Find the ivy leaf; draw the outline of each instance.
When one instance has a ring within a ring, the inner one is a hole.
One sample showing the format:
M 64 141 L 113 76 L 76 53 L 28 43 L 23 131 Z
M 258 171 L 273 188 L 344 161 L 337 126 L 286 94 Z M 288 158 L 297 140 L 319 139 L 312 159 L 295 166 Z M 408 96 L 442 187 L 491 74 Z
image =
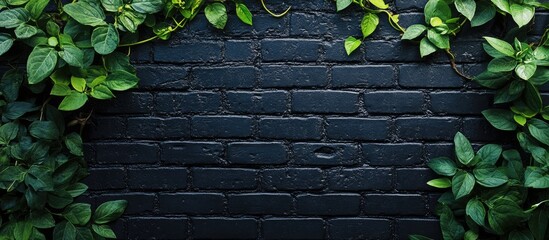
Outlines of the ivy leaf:
M 422 58 L 431 54 L 437 51 L 437 47 L 430 42 L 427 38 L 428 37 L 424 37 L 420 42 L 420 54 Z
M 105 10 L 111 12 L 118 12 L 119 7 L 123 6 L 123 4 L 122 0 L 101 0 L 101 3 Z
M 241 3 L 236 3 L 236 13 L 240 20 L 244 23 L 250 25 L 252 25 L 252 15 L 248 8 L 245 4 Z
M 538 240 L 542 240 L 546 237 L 547 228 L 549 224 L 549 212 L 547 209 L 543 208 L 536 208 L 532 213 L 532 214 L 528 222 L 528 224 L 529 228 L 534 236 L 534 239 Z
M 38 109 L 34 104 L 26 102 L 11 102 L 10 104 L 9 102 L 5 110 L 2 115 L 2 118 L 5 118 L 10 120 L 14 120 L 20 117 L 29 112 L 30 112 L 34 111 Z
M 81 24 L 91 26 L 95 26 L 106 25 L 105 18 L 106 18 L 105 14 L 98 4 L 93 3 L 95 2 L 85 1 L 77 1 L 63 6 L 63 10 L 70 16 L 75 20 Z
M 64 221 L 60 223 L 55 226 L 53 234 L 54 239 L 63 240 L 72 240 L 76 239 L 76 228 L 72 223 L 65 221 Z
M 427 185 L 437 188 L 442 188 L 442 189 L 452 187 L 451 180 L 447 178 L 436 178 L 438 179 L 434 179 L 427 182 Z
M 488 221 L 491 228 L 497 233 L 501 235 L 502 234 L 509 229 L 512 229 L 527 218 L 527 216 L 522 209 L 516 202 L 503 197 L 496 200 L 492 202 L 492 207 L 488 211 Z
M 71 85 L 76 91 L 80 92 L 84 92 L 84 91 L 86 87 L 86 79 L 74 76 L 71 76 Z
M 164 4 L 162 0 L 133 0 L 130 5 L 135 11 L 140 13 L 147 14 L 152 14 L 161 11 Z
M 34 228 L 30 222 L 31 221 L 24 220 L 26 221 L 19 221 L 15 222 L 15 225 L 13 229 L 14 239 L 17 240 L 23 240 L 30 239 L 31 236 Z
M 107 86 L 103 85 L 99 85 L 95 87 L 94 87 L 91 92 L 91 96 L 97 99 L 105 100 L 107 99 L 111 99 L 115 96 L 114 95 L 110 89 Z
M 92 45 L 96 52 L 102 55 L 106 55 L 112 53 L 117 47 L 119 43 L 119 34 L 116 28 L 112 24 L 108 24 L 110 25 L 97 27 L 92 33 L 91 40 L 92 38 Z
M 495 165 L 496 163 L 499 159 L 502 153 L 502 147 L 496 144 L 487 144 L 480 148 L 478 152 L 477 151 L 477 156 L 481 159 L 481 163 L 491 165 Z
M 412 40 L 418 37 L 422 34 L 427 30 L 427 27 L 421 24 L 415 24 L 410 26 L 409 26 L 404 33 L 402 37 L 403 40 Z
M 360 45 L 362 43 L 360 39 L 357 39 L 351 36 L 349 36 L 345 41 L 344 45 L 347 55 L 349 55 L 357 49 Z
M 492 3 L 502 11 L 508 13 L 510 13 L 510 9 L 509 2 L 508 0 L 491 0 Z
M 549 124 L 548 124 L 541 120 L 535 119 L 531 119 L 528 124 L 528 129 L 533 137 L 542 143 L 549 145 Z
M 116 219 L 121 216 L 125 209 L 127 205 L 127 201 L 125 200 L 116 200 L 114 201 L 109 201 L 102 204 L 96 209 L 94 216 L 94 223 L 99 224 L 105 224 L 110 222 Z
M 458 199 L 467 195 L 473 190 L 475 183 L 475 179 L 473 175 L 467 172 L 461 171 L 460 171 L 453 177 L 452 182 L 452 191 L 455 197 L 455 199 Z
M 537 67 L 537 65 L 533 63 L 519 63 L 515 69 L 515 72 L 520 78 L 524 80 L 528 80 L 535 74 Z
M 35 228 L 51 228 L 55 226 L 55 221 L 53 217 L 49 212 L 43 211 L 44 212 L 38 211 L 32 211 L 30 214 L 30 218 L 29 220 Z
M 475 14 L 476 8 L 477 7 L 476 4 L 475 0 L 455 0 L 454 4 L 458 12 L 462 14 L 468 19 L 471 21 L 473 18 Z
M 28 22 L 30 19 L 30 15 L 28 11 L 24 8 L 14 8 L 12 9 L 4 10 L 0 12 L 0 27 L 3 28 L 15 28 L 24 23 Z
M 489 65 L 488 66 L 488 71 L 495 72 L 506 72 L 513 71 L 517 65 L 517 61 L 513 58 L 509 57 L 503 57 L 501 58 L 496 58 L 490 61 Z
M 85 104 L 88 99 L 87 94 L 74 91 L 69 95 L 64 97 L 62 101 L 59 106 L 59 110 L 66 111 L 72 111 L 80 108 Z
M 146 18 L 146 16 L 147 15 L 132 11 L 124 11 L 119 15 L 117 16 L 118 20 L 122 25 L 124 31 L 128 31 L 134 33 L 137 31 L 138 26 L 144 22 Z M 119 24 L 119 28 L 121 27 Z
M 449 37 L 448 35 L 443 35 L 437 32 L 433 29 L 429 29 L 427 32 L 427 37 L 431 43 L 432 43 L 437 47 L 441 49 L 446 49 L 450 48 Z
M 336 0 L 336 11 L 338 11 L 338 12 L 342 10 L 343 10 L 351 5 L 353 1 L 351 0 Z
M 536 188 L 538 189 L 549 188 L 549 175 L 546 171 L 541 168 L 532 166 L 528 166 L 525 172 L 525 183 L 524 183 L 526 187 Z
M 66 191 L 73 197 L 77 197 L 81 195 L 88 190 L 88 186 L 82 183 L 74 183 L 74 184 L 66 188 Z
M 379 23 L 379 18 L 376 14 L 370 13 L 366 13 L 362 19 L 361 24 L 361 29 L 363 37 L 363 39 L 367 37 L 372 34 L 375 30 Z
M 453 176 L 455 175 L 457 171 L 457 167 L 455 163 L 451 159 L 444 157 L 439 157 L 441 158 L 436 158 L 429 161 L 427 164 L 433 171 L 440 175 L 447 176 Z
M 25 24 L 21 24 L 14 31 L 17 38 L 22 39 L 30 38 L 31 37 L 38 33 L 38 29 L 35 27 L 31 25 Z
M 65 137 L 65 144 L 71 153 L 77 156 L 83 156 L 83 143 L 81 138 L 79 134 L 73 132 Z
M 10 143 L 9 142 L 16 138 L 17 134 L 19 130 L 19 125 L 13 122 L 9 122 L 1 126 L 0 127 L 0 144 L 6 145 Z
M 0 33 L 0 56 L 7 52 L 12 47 L 14 42 L 13 38 L 9 34 L 5 33 Z
M 214 2 L 205 7 L 204 11 L 207 19 L 214 27 L 218 29 L 222 29 L 225 27 L 227 20 L 227 15 L 226 8 L 224 4 L 218 2 Z
M 369 0 L 370 3 L 380 9 L 385 9 L 389 8 L 389 5 L 384 2 L 384 0 Z
M 464 233 L 465 231 L 462 225 L 458 222 L 454 216 L 452 211 L 448 206 L 444 205 L 441 207 L 440 214 L 440 226 L 442 233 L 443 239 L 454 240 L 463 239 Z
M 510 7 L 510 12 L 514 21 L 516 22 L 519 27 L 525 26 L 526 25 L 533 19 L 535 12 L 535 8 L 531 6 L 516 4 L 512 4 Z
M 123 71 L 115 71 L 107 76 L 105 83 L 106 86 L 111 89 L 117 91 L 124 91 L 134 87 L 138 84 L 139 80 L 139 78 L 135 75 L 134 74 Z
M 58 52 L 59 56 L 66 62 L 71 66 L 78 67 L 80 68 L 84 66 L 84 55 L 83 51 L 79 48 L 75 46 L 71 45 L 63 46 L 63 50 Z
M 514 58 L 515 52 L 514 48 L 508 43 L 502 40 L 496 38 L 488 37 L 483 37 L 486 39 L 490 46 L 491 46 L 499 52 L 507 56 L 512 57 Z
M 92 224 L 92 228 L 94 232 L 103 237 L 108 238 L 116 238 L 116 235 L 108 225 L 100 225 Z
M 36 20 L 39 19 L 39 18 L 49 2 L 51 2 L 48 0 L 31 0 L 33 1 L 29 1 L 25 6 L 25 9 L 27 9 L 31 17 Z
M 444 21 L 445 21 L 451 18 L 451 10 L 444 0 L 429 0 L 425 6 L 424 8 L 425 22 L 428 23 L 430 22 L 431 18 L 438 17 Z
M 80 226 L 84 225 L 88 223 L 91 217 L 91 208 L 90 204 L 82 203 L 76 203 L 70 205 L 65 208 L 62 214 L 64 218 L 68 220 L 71 223 L 75 225 L 80 225 Z
M 462 133 L 458 132 L 455 136 L 454 138 L 455 152 L 458 159 L 462 164 L 466 165 L 470 164 L 474 157 L 474 152 L 472 147 L 469 141 Z
M 59 131 L 55 123 L 51 121 L 35 121 L 29 125 L 29 131 L 30 135 L 36 138 L 41 139 L 51 140 L 55 140 L 59 138 Z
M 508 178 L 505 174 L 505 173 L 493 166 L 487 165 L 480 165 L 482 166 L 477 166 L 473 171 L 473 173 L 479 184 L 485 187 L 487 187 L 491 188 L 500 186 L 508 182 Z
M 54 48 L 42 46 L 38 45 L 40 46 L 36 46 L 30 54 L 27 61 L 27 68 L 28 80 L 30 84 L 36 84 L 41 82 L 53 72 L 57 63 L 57 52 Z
M 52 173 L 50 169 L 46 167 L 37 165 L 32 165 L 29 169 L 25 178 L 25 183 L 30 186 L 36 191 L 53 191 L 54 189 L 54 185 L 52 177 Z
M 485 219 L 486 215 L 486 210 L 483 203 L 477 199 L 473 199 L 469 200 L 466 206 L 466 212 L 467 216 L 471 217 L 471 219 L 480 226 L 484 226 Z
M 494 18 L 496 14 L 496 8 L 491 4 L 487 2 L 479 2 L 477 5 L 476 11 L 474 16 L 471 20 L 471 27 L 475 27 L 483 25 Z
M 485 117 L 494 128 L 505 131 L 514 131 L 517 127 L 517 125 L 513 119 L 514 114 L 510 111 L 501 109 L 490 109 L 482 111 L 483 116 Z

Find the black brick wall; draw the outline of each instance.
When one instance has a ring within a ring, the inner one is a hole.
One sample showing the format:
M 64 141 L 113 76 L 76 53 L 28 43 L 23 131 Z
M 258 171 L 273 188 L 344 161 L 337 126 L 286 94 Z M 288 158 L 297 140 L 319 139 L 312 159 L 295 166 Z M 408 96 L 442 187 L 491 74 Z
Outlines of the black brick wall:
M 141 79 L 140 87 L 134 91 L 118 94 L 115 101 L 97 103 L 93 124 L 87 131 L 87 157 L 91 166 L 91 175 L 87 180 L 91 190 L 88 200 L 93 203 L 120 198 L 129 200 L 128 213 L 114 226 L 120 238 L 197 239 L 406 239 L 407 234 L 416 233 L 440 238 L 434 207 L 438 193 L 424 184 L 434 175 L 426 168 L 425 161 L 433 156 L 452 156 L 451 140 L 457 131 L 463 131 L 474 143 L 513 138 L 490 129 L 478 113 L 489 106 L 492 94 L 472 84 L 462 81 L 452 70 L 446 57 L 441 54 L 424 60 L 420 59 L 417 44 L 399 41 L 399 34 L 382 18 L 379 30 L 351 57 L 345 55 L 342 39 L 350 35 L 360 35 L 360 13 L 352 11 L 336 13 L 333 2 L 325 0 L 290 1 L 293 10 L 284 18 L 272 18 L 262 11 L 256 0 L 249 3 L 254 14 L 254 27 L 243 26 L 232 13 L 225 31 L 213 30 L 202 15 L 170 41 L 141 46 L 131 51 Z M 487 56 L 482 53 L 479 36 L 485 33 L 489 27 L 467 32 L 475 37 L 462 37 L 454 45 L 458 66 L 468 74 L 478 72 Z M 423 21 L 420 8 L 426 1 L 395 0 L 404 26 Z M 273 2 L 275 10 L 284 9 L 286 5 Z M 541 13 L 536 21 L 545 21 L 548 15 Z

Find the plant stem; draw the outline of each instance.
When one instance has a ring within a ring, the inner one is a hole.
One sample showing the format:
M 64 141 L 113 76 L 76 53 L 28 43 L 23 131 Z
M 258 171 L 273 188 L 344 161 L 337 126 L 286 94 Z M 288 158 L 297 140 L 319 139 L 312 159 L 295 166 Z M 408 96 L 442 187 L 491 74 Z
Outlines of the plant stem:
M 457 64 L 456 64 L 454 55 L 453 54 L 450 50 L 451 49 L 445 49 L 446 54 L 447 52 L 448 57 L 450 60 L 451 65 L 453 69 L 456 73 L 457 74 L 461 77 L 465 79 L 470 81 L 473 80 L 472 78 L 468 76 L 463 73 L 457 68 Z
M 268 12 L 271 16 L 276 17 L 278 18 L 283 16 L 287 14 L 290 11 L 291 7 L 291 6 L 289 7 L 283 12 L 279 14 L 277 14 L 268 9 L 268 8 L 265 3 L 265 0 L 260 0 L 261 3 L 263 8 L 264 8 L 264 10 Z

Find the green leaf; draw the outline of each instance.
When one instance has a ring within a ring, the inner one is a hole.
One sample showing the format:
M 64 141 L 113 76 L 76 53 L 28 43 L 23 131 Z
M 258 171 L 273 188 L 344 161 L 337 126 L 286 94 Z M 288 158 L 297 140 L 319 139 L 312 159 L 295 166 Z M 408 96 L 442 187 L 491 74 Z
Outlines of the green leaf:
M 473 171 L 475 177 L 480 185 L 491 188 L 500 186 L 508 182 L 508 178 L 503 171 L 493 166 L 487 165 L 480 165 L 482 166 L 477 166 Z
M 102 204 L 96 209 L 94 216 L 94 223 L 97 224 L 105 224 L 110 222 L 120 217 L 125 210 L 125 209 L 127 205 L 127 201 L 123 200 L 116 200 L 114 201 L 109 201 Z
M 419 24 L 415 24 L 410 26 L 409 26 L 404 33 L 402 37 L 403 40 L 412 40 L 420 36 L 427 30 L 427 27 L 423 25 Z
M 490 71 L 485 71 L 474 78 L 474 81 L 478 83 L 480 85 L 489 88 L 494 89 L 498 89 L 505 85 L 511 78 L 512 74 L 503 72 L 498 73 L 488 72 Z
M 99 85 L 95 87 L 94 87 L 91 92 L 91 96 L 97 99 L 105 100 L 114 98 L 114 95 L 108 87 L 104 85 Z
M 59 106 L 59 110 L 66 111 L 72 111 L 80 108 L 85 104 L 88 99 L 87 94 L 74 91 L 69 94 L 71 95 L 66 96 L 62 101 Z
M 116 51 L 112 53 L 103 57 L 104 61 L 104 64 L 108 72 L 114 72 L 119 70 L 124 71 L 131 73 L 135 73 L 136 72 L 134 67 L 130 64 L 129 56 L 120 52 Z
M 133 0 L 130 5 L 134 10 L 140 13 L 147 14 L 153 14 L 158 12 L 162 10 L 164 4 L 162 0 Z
M 15 222 L 15 226 L 13 232 L 15 239 L 16 240 L 25 240 L 30 239 L 30 237 L 32 233 L 34 228 L 30 222 L 25 220 L 26 221 L 19 221 Z
M 512 57 L 514 58 L 515 52 L 515 51 L 511 44 L 499 39 L 490 37 L 484 37 L 487 41 L 490 46 L 491 46 L 499 52 L 507 56 Z
M 357 39 L 351 36 L 349 36 L 345 41 L 344 45 L 347 55 L 349 55 L 357 49 L 361 44 L 362 43 L 360 39 Z
M 121 0 L 101 0 L 101 3 L 105 10 L 111 12 L 118 12 L 119 7 L 123 6 L 123 1 Z
M 389 5 L 384 2 L 384 0 L 369 0 L 370 3 L 380 9 L 385 9 L 389 8 Z
M 88 190 L 88 186 L 82 183 L 76 183 L 66 188 L 66 191 L 73 197 L 77 197 L 81 195 L 87 191 Z
M 528 187 L 541 189 L 545 188 L 549 188 L 549 176 L 548 172 L 538 167 L 530 166 L 526 168 L 525 175 L 525 186 Z
M 455 175 L 457 171 L 457 167 L 455 163 L 451 159 L 444 157 L 441 157 L 430 160 L 427 164 L 433 171 L 440 175 L 447 176 L 453 176 Z
M 117 47 L 119 43 L 119 36 L 118 32 L 113 24 L 108 24 L 110 25 L 97 27 L 92 33 L 92 45 L 95 51 L 100 54 L 105 55 L 112 53 Z
M 33 1 L 29 1 L 25 6 L 25 10 L 26 8 L 32 18 L 36 20 L 39 19 L 39 18 L 49 2 L 51 2 L 48 0 L 31 0 Z
M 77 203 L 69 205 L 65 208 L 62 214 L 64 218 L 68 220 L 71 224 L 78 225 L 82 226 L 88 223 L 91 217 L 91 208 L 90 204 L 82 203 Z
M 420 42 L 420 54 L 422 58 L 431 54 L 437 51 L 437 47 L 430 42 L 427 38 L 428 37 L 424 37 Z
M 447 3 L 443 0 L 429 0 L 425 6 L 424 9 L 425 22 L 430 23 L 431 18 L 436 17 L 438 17 L 444 21 L 445 21 L 451 18 L 451 10 Z
M 503 164 L 506 168 L 506 173 L 510 178 L 518 180 L 523 180 L 524 173 L 524 169 L 520 155 L 519 151 L 513 150 L 507 150 L 503 152 L 503 158 L 507 161 Z
M 424 236 L 418 235 L 409 235 L 409 240 L 434 240 L 432 239 Z
M 336 7 L 337 11 L 340 11 L 348 7 L 352 4 L 353 1 L 351 0 L 336 0 Z
M 55 140 L 59 138 L 59 131 L 55 123 L 51 121 L 36 121 L 32 123 L 31 123 L 29 127 L 29 131 L 30 135 L 36 138 L 41 139 L 51 140 Z
M 0 56 L 7 52 L 13 45 L 14 41 L 11 35 L 4 33 L 0 33 Z
M 446 49 L 450 48 L 449 37 L 448 35 L 443 35 L 438 33 L 433 29 L 429 29 L 427 32 L 427 37 L 431 43 L 432 43 L 437 47 L 441 49 Z
M 133 74 L 123 71 L 115 71 L 107 76 L 105 83 L 106 86 L 111 89 L 117 91 L 124 91 L 134 87 L 138 84 L 139 80 L 139 78 Z
M 515 73 L 522 79 L 525 80 L 529 80 L 535 73 L 537 68 L 536 64 L 532 63 L 519 63 L 515 69 Z
M 0 127 L 0 144 L 7 145 L 11 141 L 17 137 L 17 134 L 19 130 L 19 125 L 13 122 L 9 122 L 1 126 Z
M 442 205 L 440 212 L 440 227 L 442 232 L 442 236 L 444 240 L 459 240 L 463 239 L 465 230 L 464 229 L 461 225 L 455 218 L 452 211 L 448 206 L 444 205 Z
M 144 22 L 146 18 L 146 15 L 144 14 L 132 11 L 124 11 L 119 15 L 117 16 L 118 22 L 119 22 L 123 25 L 118 25 L 119 29 L 120 29 L 134 33 L 137 31 L 138 26 Z
M 549 124 L 548 124 L 541 120 L 535 119 L 531 119 L 528 124 L 528 129 L 533 137 L 542 143 L 549 145 Z
M 30 84 L 36 84 L 41 82 L 53 72 L 57 63 L 57 54 L 55 49 L 48 47 L 40 46 L 36 46 L 30 54 L 27 63 L 27 68 L 28 80 Z
M 460 171 L 453 177 L 452 182 L 452 191 L 455 197 L 455 199 L 458 199 L 467 195 L 473 190 L 475 183 L 475 179 L 473 175 L 467 172 L 461 171 Z
M 25 24 L 21 24 L 14 31 L 17 38 L 22 39 L 30 38 L 31 37 L 38 33 L 38 29 L 35 27 L 31 25 Z
M 31 186 L 35 191 L 53 191 L 54 189 L 54 185 L 52 177 L 52 172 L 49 168 L 42 166 L 36 165 L 32 165 L 29 169 L 25 178 L 25 182 L 26 184 Z
M 57 96 L 66 96 L 71 94 L 71 90 L 69 86 L 65 85 L 58 84 L 54 84 L 50 93 L 50 95 Z
M 116 235 L 108 225 L 100 225 L 92 224 L 92 228 L 94 232 L 103 237 L 108 238 L 116 238 Z
M 53 217 L 49 212 L 45 211 L 32 211 L 30 214 L 30 218 L 29 220 L 34 227 L 39 228 L 51 228 L 55 226 L 55 221 Z
M 62 222 L 58 224 L 57 224 L 54 230 L 53 235 L 54 239 L 59 240 L 72 240 L 76 239 L 76 228 L 72 223 L 65 221 Z
M 437 188 L 450 188 L 452 185 L 451 180 L 447 178 L 436 178 L 438 179 L 434 179 L 427 182 L 427 185 Z
M 4 96 L 5 100 L 9 102 L 13 102 L 16 101 L 19 95 L 19 90 L 21 85 L 24 80 L 24 74 L 18 70 L 14 69 L 6 71 L 0 80 L 0 93 Z
M 544 240 L 545 238 L 549 223 L 549 212 L 547 209 L 543 208 L 538 208 L 533 211 L 528 223 L 529 228 L 533 235 L 536 240 Z
M 15 28 L 24 23 L 28 22 L 30 19 L 30 15 L 28 11 L 26 9 L 22 8 L 14 8 L 12 9 L 4 10 L 0 11 L 0 27 L 3 28 Z
M 465 232 L 464 236 L 464 240 L 477 240 L 479 236 L 477 235 L 479 234 L 471 230 L 469 230 Z
M 515 122 L 513 118 L 514 114 L 510 111 L 501 109 L 490 109 L 482 111 L 483 116 L 489 121 L 491 125 L 497 129 L 505 131 L 513 131 L 517 128 L 517 124 Z
M 535 8 L 531 6 L 516 4 L 511 4 L 510 8 L 510 12 L 514 21 L 516 22 L 519 27 L 521 27 L 526 25 L 533 19 L 535 12 Z
M 466 208 L 466 212 L 467 216 L 471 217 L 472 220 L 480 226 L 484 226 L 485 219 L 486 215 L 486 210 L 483 203 L 480 200 L 476 199 L 472 199 L 467 202 Z
M 244 23 L 250 25 L 254 24 L 253 23 L 252 15 L 248 8 L 245 4 L 238 2 L 236 4 L 236 13 L 240 20 Z
M 71 85 L 76 91 L 80 92 L 84 92 L 84 91 L 86 87 L 86 79 L 74 76 L 71 76 Z
M 543 105 L 540 93 L 538 89 L 533 85 L 529 82 L 526 82 L 523 99 L 524 97 L 524 103 L 530 111 L 532 111 L 534 115 L 538 113 L 542 110 Z
M 14 120 L 22 116 L 27 113 L 35 110 L 38 109 L 35 105 L 30 103 L 24 102 L 11 102 L 13 103 L 8 103 L 8 104 L 5 110 L 2 115 L 2 117 L 7 119 Z
M 488 66 L 488 70 L 492 72 L 504 72 L 513 71 L 517 65 L 517 61 L 513 58 L 509 57 L 503 57 L 501 58 L 496 58 L 490 61 L 489 65 Z
M 218 29 L 222 29 L 225 27 L 227 20 L 227 15 L 226 8 L 224 4 L 218 2 L 214 2 L 206 6 L 204 10 L 206 18 L 214 27 Z
M 73 199 L 70 194 L 65 191 L 61 190 L 56 190 L 56 191 L 48 193 L 48 204 L 53 208 L 57 209 L 61 209 L 73 202 Z M 54 177 L 54 183 L 55 181 L 55 175 Z
M 497 91 L 496 94 L 494 98 L 494 103 L 496 104 L 510 102 L 515 100 L 519 98 L 522 94 L 526 86 L 525 81 L 517 80 L 515 80 L 503 88 Z
M 84 54 L 82 50 L 75 46 L 69 45 L 63 47 L 63 50 L 58 52 L 59 56 L 66 62 L 71 66 L 80 68 L 84 66 Z
M 508 13 L 510 13 L 510 8 L 509 1 L 507 0 L 491 0 L 492 3 L 502 11 Z
M 534 237 L 530 231 L 526 230 L 518 231 L 520 230 L 514 230 L 509 233 L 509 240 L 534 240 Z
M 458 159 L 462 164 L 467 165 L 472 161 L 475 155 L 472 147 L 469 141 L 462 133 L 458 132 L 455 136 L 454 138 L 455 150 L 456 155 Z
M 458 12 L 465 16 L 467 19 L 472 20 L 475 14 L 476 8 L 477 7 L 475 1 L 473 0 L 455 0 L 454 4 Z
M 84 227 L 77 227 L 76 230 L 76 238 L 79 239 L 87 240 L 90 239 L 94 239 L 94 236 L 91 231 L 88 225 Z
M 83 143 L 81 138 L 79 134 L 72 132 L 74 133 L 71 133 L 65 137 L 65 144 L 69 150 L 71 154 L 73 154 L 77 156 L 83 156 Z
M 475 27 L 483 25 L 494 18 L 496 14 L 496 8 L 491 4 L 487 2 L 479 2 L 477 5 L 476 11 L 474 16 L 471 20 L 471 27 Z
M 376 14 L 370 13 L 366 13 L 362 19 L 361 24 L 361 29 L 363 37 L 363 39 L 367 37 L 373 33 L 377 27 L 379 23 L 379 18 Z
M 525 220 L 527 216 L 523 211 L 519 205 L 515 202 L 506 198 L 499 198 L 492 202 L 492 207 L 488 211 L 488 221 L 490 226 L 496 233 L 501 235 L 509 229 L 513 228 L 521 222 Z
M 94 2 L 90 1 L 77 1 L 63 6 L 63 10 L 70 16 L 75 20 L 81 24 L 91 26 L 95 26 L 106 25 L 105 18 L 106 18 L 105 14 L 99 5 Z
M 502 147 L 498 145 L 494 144 L 489 144 L 482 146 L 477 153 L 477 156 L 481 159 L 481 163 L 486 164 L 493 165 L 497 164 L 496 163 L 499 159 L 502 153 Z

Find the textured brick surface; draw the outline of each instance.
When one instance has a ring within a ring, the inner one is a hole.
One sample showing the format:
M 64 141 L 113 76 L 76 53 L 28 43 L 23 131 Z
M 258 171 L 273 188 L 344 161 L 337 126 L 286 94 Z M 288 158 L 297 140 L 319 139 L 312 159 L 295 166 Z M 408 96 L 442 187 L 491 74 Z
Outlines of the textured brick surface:
M 362 14 L 355 8 L 336 13 L 334 1 L 324 0 L 274 2 L 268 6 L 277 13 L 292 5 L 291 13 L 281 18 L 274 18 L 265 13 L 259 1 L 245 1 L 254 15 L 252 27 L 240 23 L 231 8 L 226 29 L 222 31 L 212 28 L 202 13 L 184 30 L 174 35 L 174 39 L 167 42 L 157 42 L 132 49 L 132 57 L 141 80 L 139 87 L 131 91 L 117 94 L 117 98 L 107 103 L 97 102 L 93 122 L 86 131 L 86 155 L 91 166 L 90 175 L 86 180 L 91 190 L 89 201 L 94 203 L 114 199 L 128 199 L 128 213 L 114 226 L 120 239 L 407 239 L 408 234 L 419 233 L 441 240 L 433 205 L 440 192 L 424 183 L 435 176 L 424 163 L 436 156 L 453 156 L 452 138 L 457 131 L 462 131 L 476 144 L 515 137 L 492 130 L 479 113 L 493 99 L 493 94 L 458 77 L 443 54 L 421 59 L 416 43 L 399 41 L 399 32 L 393 31 L 385 18 L 380 18 L 379 29 L 350 57 L 344 52 L 343 41 L 348 35 L 359 36 Z M 461 39 L 452 46 L 459 68 L 471 75 L 486 65 L 479 38 L 486 29 L 479 29 L 472 37 Z M 424 21 L 420 10 L 427 0 L 395 0 L 390 2 L 400 14 L 400 22 L 405 26 Z

